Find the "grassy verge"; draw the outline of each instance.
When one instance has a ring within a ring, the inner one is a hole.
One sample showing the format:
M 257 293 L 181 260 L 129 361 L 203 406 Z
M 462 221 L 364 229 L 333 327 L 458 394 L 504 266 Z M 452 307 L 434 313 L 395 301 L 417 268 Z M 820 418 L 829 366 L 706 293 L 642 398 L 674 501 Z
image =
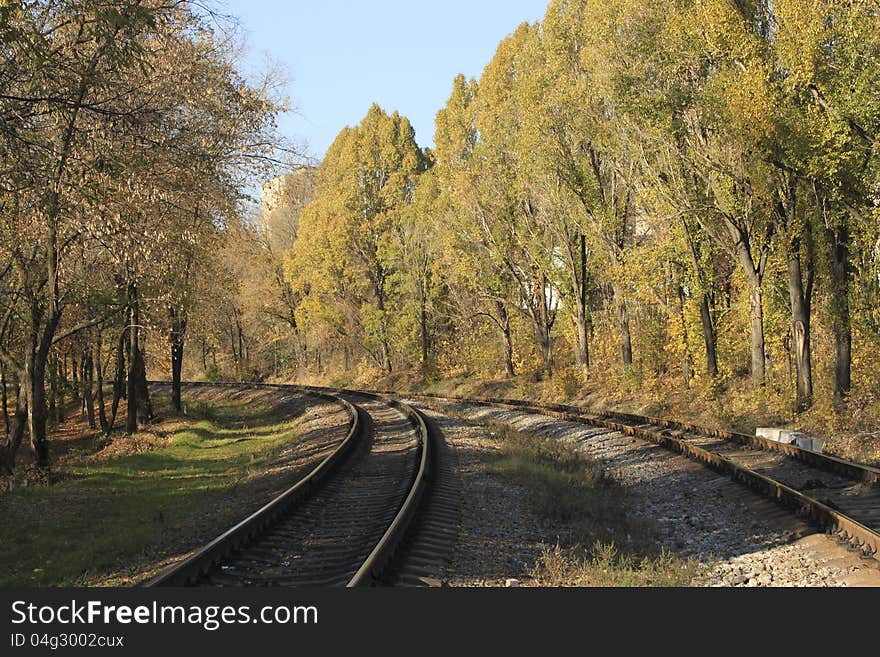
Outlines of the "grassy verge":
M 698 573 L 698 564 L 683 560 L 656 549 L 650 524 L 636 520 L 629 512 L 631 501 L 624 490 L 606 477 L 599 465 L 567 443 L 517 432 L 504 424 L 489 425 L 501 445 L 500 454 L 490 463 L 490 469 L 527 489 L 529 502 L 538 516 L 546 520 L 558 534 L 558 544 L 544 553 L 531 574 L 539 585 L 604 587 L 687 586 Z
M 178 541 L 187 528 L 209 513 L 221 523 L 224 510 L 215 508 L 219 495 L 268 462 L 297 436 L 297 426 L 268 408 L 254 404 L 220 402 L 209 406 L 203 403 L 189 407 L 197 419 L 171 420 L 161 448 L 140 453 L 103 457 L 101 453 L 83 454 L 65 464 L 64 480 L 52 486 L 37 486 L 18 489 L 0 495 L 0 586 L 64 586 L 91 583 L 102 573 L 109 573 L 121 563 L 152 552 L 158 539 Z M 119 437 L 114 442 L 138 439 Z

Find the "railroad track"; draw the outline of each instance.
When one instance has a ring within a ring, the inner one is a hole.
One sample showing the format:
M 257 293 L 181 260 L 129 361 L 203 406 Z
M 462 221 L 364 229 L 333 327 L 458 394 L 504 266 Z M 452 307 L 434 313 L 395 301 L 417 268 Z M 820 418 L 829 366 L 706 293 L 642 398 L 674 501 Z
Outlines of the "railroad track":
M 379 584 L 392 569 L 392 563 L 417 515 L 427 487 L 433 447 L 423 417 L 408 404 L 374 394 L 293 386 L 219 384 L 231 387 L 293 390 L 342 403 L 350 417 L 349 432 L 337 448 L 300 481 L 245 520 L 144 585 L 149 586 L 366 586 Z
M 336 450 L 308 476 L 265 507 L 147 585 L 260 586 L 315 586 L 387 584 L 409 586 L 440 585 L 434 577 L 456 541 L 460 519 L 460 491 L 455 470 L 455 454 L 445 446 L 442 435 L 419 412 L 400 399 L 425 399 L 500 407 L 608 429 L 659 445 L 724 474 L 771 499 L 833 535 L 849 547 L 876 561 L 880 550 L 880 469 L 742 434 L 708 429 L 673 421 L 618 413 L 598 413 L 582 407 L 502 399 L 355 391 L 299 386 L 270 386 L 250 383 L 248 387 L 290 389 L 343 403 L 351 418 L 349 433 Z
M 598 413 L 582 407 L 553 404 L 538 404 L 519 400 L 397 393 L 383 390 L 384 395 L 412 399 L 425 399 L 491 406 L 548 416 L 567 421 L 605 428 L 645 440 L 688 457 L 714 470 L 725 474 L 755 491 L 781 504 L 868 558 L 880 560 L 880 469 L 847 461 L 823 454 L 749 435 L 710 429 L 673 421 L 621 413 Z

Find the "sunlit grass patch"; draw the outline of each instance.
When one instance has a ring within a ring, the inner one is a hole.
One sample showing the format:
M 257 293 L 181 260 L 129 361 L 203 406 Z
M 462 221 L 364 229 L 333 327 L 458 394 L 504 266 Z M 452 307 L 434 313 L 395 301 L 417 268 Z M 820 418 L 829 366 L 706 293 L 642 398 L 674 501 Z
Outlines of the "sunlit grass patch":
M 546 550 L 531 573 L 537 584 L 544 586 L 590 587 L 675 587 L 688 586 L 700 572 L 699 565 L 691 560 L 683 560 L 665 551 L 655 555 L 638 555 L 632 552 L 622 552 L 614 544 L 598 543 L 592 546 L 563 547 L 558 545 Z
M 197 515 L 223 512 L 212 508 L 217 495 L 271 461 L 277 452 L 297 438 L 298 426 L 256 404 L 213 404 L 209 416 L 178 423 L 163 449 L 102 459 L 87 456 L 67 465 L 69 478 L 53 486 L 21 488 L 0 496 L 0 510 L 3 520 L 0 530 L 0 585 L 58 586 L 79 584 L 91 574 L 103 572 L 123 560 L 147 552 L 157 537 Z M 130 440 L 120 435 L 115 441 Z

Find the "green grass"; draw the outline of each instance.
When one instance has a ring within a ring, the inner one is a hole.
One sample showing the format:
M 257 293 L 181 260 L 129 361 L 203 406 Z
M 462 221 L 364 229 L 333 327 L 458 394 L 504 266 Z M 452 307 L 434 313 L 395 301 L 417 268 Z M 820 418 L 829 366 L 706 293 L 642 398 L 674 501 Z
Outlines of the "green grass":
M 0 586 L 67 586 L 85 583 L 92 574 L 106 572 L 133 557 L 150 551 L 150 546 L 169 525 L 186 524 L 188 518 L 209 512 L 218 494 L 248 475 L 251 471 L 270 461 L 282 446 L 289 444 L 297 433 L 292 423 L 279 421 L 267 409 L 253 405 L 231 404 L 189 407 L 209 416 L 187 423 L 172 436 L 169 447 L 156 451 L 122 456 L 105 461 L 90 461 L 84 457 L 66 466 L 67 479 L 53 486 L 22 488 L 0 495 Z
M 680 559 L 656 548 L 651 524 L 636 520 L 630 512 L 632 501 L 625 490 L 607 478 L 599 465 L 568 443 L 518 432 L 503 424 L 491 423 L 489 427 L 500 442 L 500 453 L 490 462 L 490 469 L 527 489 L 529 505 L 557 534 L 557 544 L 545 552 L 530 575 L 542 586 L 588 586 L 601 587 L 688 586 L 697 574 L 698 566 L 695 562 Z

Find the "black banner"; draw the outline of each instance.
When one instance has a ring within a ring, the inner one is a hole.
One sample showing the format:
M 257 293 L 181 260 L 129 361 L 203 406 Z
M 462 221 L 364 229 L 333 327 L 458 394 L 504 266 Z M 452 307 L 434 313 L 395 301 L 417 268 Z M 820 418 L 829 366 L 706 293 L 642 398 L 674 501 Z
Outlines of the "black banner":
M 378 650 L 383 646 L 421 646 L 469 655 L 477 645 L 543 654 L 549 648 L 571 642 L 611 641 L 619 649 L 648 644 L 655 649 L 701 632 L 723 633 L 727 644 L 747 637 L 728 630 L 748 626 L 748 636 L 766 630 L 793 643 L 813 629 L 809 620 L 821 614 L 823 624 L 833 620 L 837 608 L 843 624 L 853 627 L 859 607 L 868 619 L 876 601 L 873 591 L 795 590 L 531 589 L 319 590 L 295 589 L 5 589 L 0 590 L 2 628 L 0 655 L 83 652 L 112 655 L 177 653 L 182 650 L 249 657 L 283 650 L 286 655 L 310 650 L 335 651 L 358 645 Z

